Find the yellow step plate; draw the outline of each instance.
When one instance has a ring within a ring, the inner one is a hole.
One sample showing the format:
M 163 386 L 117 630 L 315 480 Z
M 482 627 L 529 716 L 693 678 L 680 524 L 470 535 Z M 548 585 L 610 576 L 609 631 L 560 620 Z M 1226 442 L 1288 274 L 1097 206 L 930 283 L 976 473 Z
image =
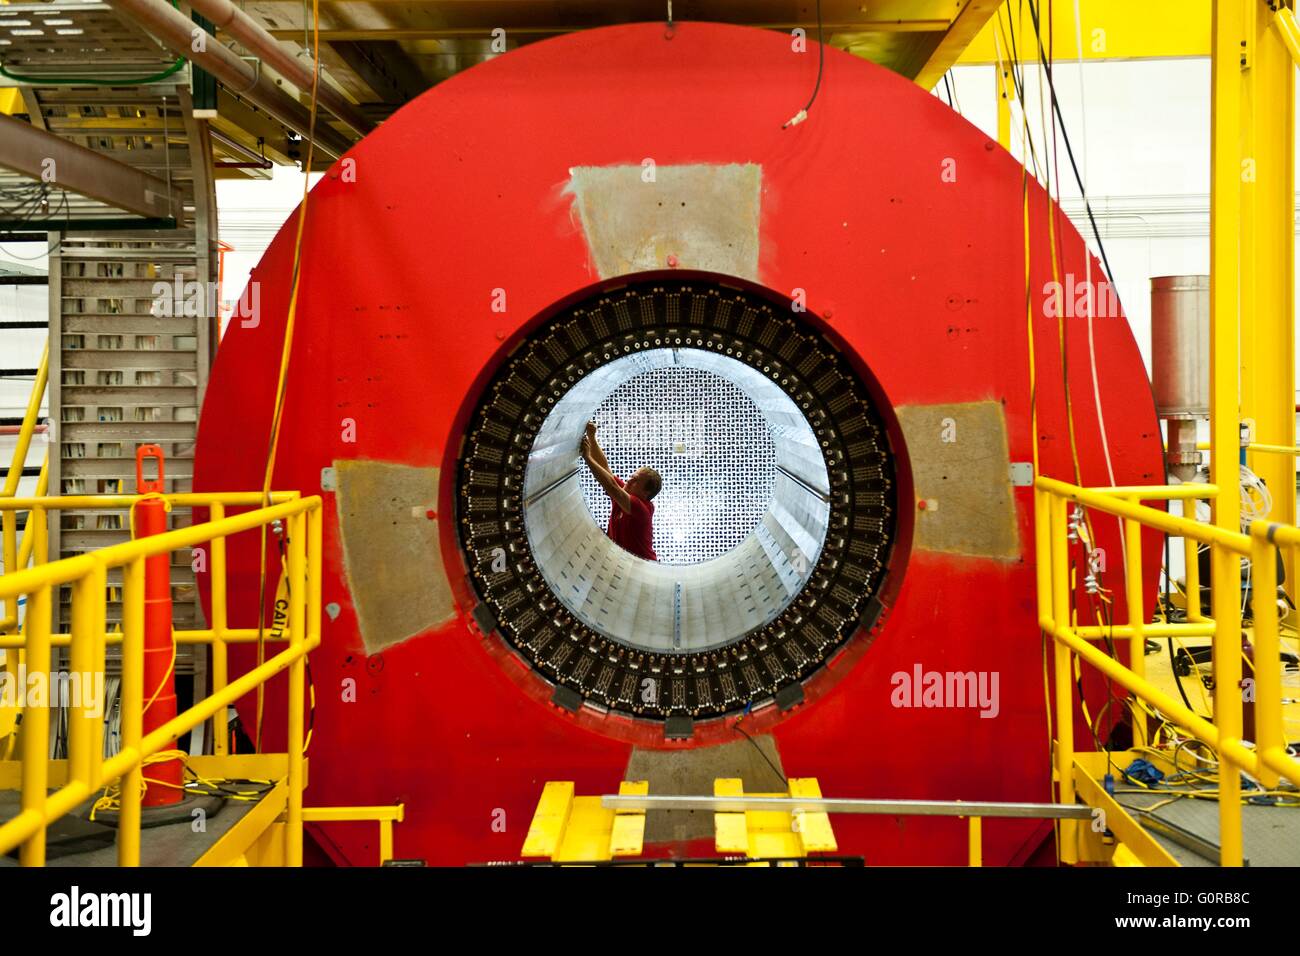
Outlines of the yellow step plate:
M 645 812 L 637 810 L 615 811 L 603 807 L 599 796 L 575 797 L 573 781 L 547 782 L 539 802 L 520 856 L 527 857 L 547 857 L 556 862 L 597 862 L 617 857 L 641 855 L 643 847 Z M 620 784 L 619 795 L 648 795 L 648 781 L 625 781 Z
M 715 849 L 720 853 L 743 853 L 752 858 L 787 857 L 804 857 L 813 852 L 835 852 L 838 848 L 827 813 L 803 811 L 796 813 L 773 810 L 760 810 L 744 812 L 715 812 Z M 793 778 L 788 780 L 788 793 L 761 793 L 745 794 L 742 780 L 734 778 L 717 778 L 714 783 L 714 795 L 720 797 L 794 797 L 821 798 L 821 792 L 816 778 Z

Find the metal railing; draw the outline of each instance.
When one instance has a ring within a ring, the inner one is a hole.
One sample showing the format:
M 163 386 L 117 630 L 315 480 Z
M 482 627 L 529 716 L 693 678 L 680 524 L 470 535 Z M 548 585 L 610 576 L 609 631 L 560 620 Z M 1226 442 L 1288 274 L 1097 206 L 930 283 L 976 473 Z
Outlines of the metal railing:
M 1091 666 L 1136 696 L 1191 736 L 1216 751 L 1219 758 L 1220 863 L 1228 867 L 1243 864 L 1243 829 L 1239 773 L 1245 771 L 1270 788 L 1282 777 L 1300 785 L 1300 764 L 1285 748 L 1281 690 L 1282 663 L 1278 627 L 1276 561 L 1279 546 L 1300 546 L 1300 529 L 1253 521 L 1248 536 L 1140 504 L 1141 500 L 1215 499 L 1220 489 L 1205 484 L 1088 489 L 1040 476 L 1035 483 L 1035 519 L 1037 562 L 1037 595 L 1040 627 L 1054 640 L 1054 757 L 1060 803 L 1075 802 L 1073 730 L 1075 683 L 1071 676 L 1072 655 Z M 1070 505 L 1117 517 L 1123 525 L 1126 621 L 1105 625 L 1080 625 L 1074 607 L 1079 585 L 1072 578 Z M 1202 613 L 1198 555 L 1200 544 L 1209 545 L 1212 560 L 1223 554 L 1252 560 L 1256 739 L 1252 750 L 1241 741 L 1243 696 L 1239 689 L 1242 653 L 1240 619 L 1216 621 Z M 1213 721 L 1208 721 L 1149 681 L 1145 674 L 1145 639 L 1153 637 L 1212 637 L 1216 672 Z M 1150 622 L 1144 615 L 1141 532 L 1145 526 L 1185 540 L 1187 621 Z M 1061 821 L 1062 862 L 1076 862 L 1077 842 L 1076 821 Z M 1128 667 L 1090 642 L 1115 638 L 1128 639 Z
M 803 813 L 863 815 L 947 817 L 967 820 L 969 867 L 983 866 L 983 834 L 982 821 L 986 818 L 1081 820 L 1092 819 L 1089 807 L 1070 804 L 1054 804 L 1023 802 L 955 801 L 769 796 L 704 796 L 607 794 L 601 797 L 601 807 L 618 812 L 641 811 L 704 811 L 716 814 L 751 812 L 789 812 L 796 819 Z
M 16 609 L 20 596 L 28 601 L 20 635 L 0 636 L 0 647 L 6 648 L 5 669 L 14 672 L 20 663 L 26 674 L 52 676 L 51 648 L 69 647 L 73 672 L 103 671 L 108 644 L 121 644 L 121 747 L 114 756 L 103 758 L 104 710 L 84 695 L 69 704 L 67 782 L 48 794 L 50 701 L 46 695 L 23 702 L 20 813 L 0 826 L 0 855 L 19 845 L 22 865 L 44 864 L 46 828 L 110 783 L 120 780 L 119 865 L 139 865 L 143 764 L 182 735 L 212 718 L 216 753 L 226 752 L 225 716 L 228 707 L 282 671 L 288 670 L 286 864 L 301 865 L 303 830 L 305 656 L 320 643 L 322 499 L 280 491 L 265 508 L 258 493 L 164 495 L 169 504 L 210 508 L 210 521 L 121 544 L 47 564 L 48 514 L 66 509 L 128 509 L 144 495 L 0 498 L 7 556 L 13 546 L 14 513 L 26 510 L 36 566 L 0 576 L 0 598 Z M 213 660 L 212 692 L 150 734 L 142 733 L 145 559 L 210 542 L 211 616 L 209 629 L 174 632 L 178 643 L 211 643 Z M 227 627 L 225 539 L 234 534 L 266 527 L 282 521 L 286 534 L 287 628 L 275 628 L 285 648 L 228 684 L 226 644 L 257 640 L 258 630 Z M 123 579 L 121 634 L 109 634 L 106 627 L 108 571 L 120 567 Z M 66 634 L 52 634 L 52 599 L 62 585 L 72 589 L 71 631 Z M 252 508 L 227 517 L 226 508 Z
M 0 499 L 11 499 L 16 496 L 37 422 L 48 379 L 49 351 L 47 342 L 38 367 L 3 486 L 0 490 Z M 16 535 L 16 512 L 10 508 L 0 513 L 0 531 L 3 535 L 3 547 L 0 551 L 3 561 L 3 573 L 9 573 L 27 566 L 33 554 L 34 536 L 27 527 L 19 545 Z M 16 600 L 0 604 L 4 610 L 0 620 L 0 634 L 16 630 L 18 617 Z M 44 496 L 48 489 L 48 448 L 37 481 L 36 496 Z

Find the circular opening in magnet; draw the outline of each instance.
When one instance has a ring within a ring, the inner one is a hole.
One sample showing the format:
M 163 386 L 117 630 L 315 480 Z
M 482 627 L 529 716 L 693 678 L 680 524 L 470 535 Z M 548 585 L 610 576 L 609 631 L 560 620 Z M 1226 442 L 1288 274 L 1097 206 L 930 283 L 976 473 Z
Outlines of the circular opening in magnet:
M 811 317 L 769 291 L 729 279 L 657 277 L 621 280 L 552 309 L 505 351 L 469 417 L 457 465 L 457 528 L 475 598 L 474 616 L 484 633 L 496 633 L 548 681 L 563 689 L 563 701 L 653 718 L 718 716 L 771 700 L 798 700 L 799 686 L 861 627 L 876 620 L 894 540 L 898 494 L 889 435 L 870 386 Z M 593 418 L 614 472 L 623 478 L 646 464 L 659 470 L 664 484 L 654 500 L 657 561 L 642 560 L 615 544 L 606 532 L 610 506 L 586 473 L 578 443 Z
M 803 588 L 819 558 L 830 514 L 828 473 L 813 429 L 790 397 L 759 371 L 729 356 L 698 348 L 654 348 L 617 358 L 583 377 L 548 411 L 531 449 L 524 475 L 524 520 L 532 556 L 550 589 L 576 617 L 593 630 L 635 648 L 665 652 L 700 651 L 719 647 L 774 620 Z M 653 500 L 654 562 L 635 556 L 615 543 L 606 532 L 613 504 L 577 452 L 589 420 L 599 423 L 597 437 L 615 475 L 626 479 L 640 467 L 656 468 L 663 486 Z

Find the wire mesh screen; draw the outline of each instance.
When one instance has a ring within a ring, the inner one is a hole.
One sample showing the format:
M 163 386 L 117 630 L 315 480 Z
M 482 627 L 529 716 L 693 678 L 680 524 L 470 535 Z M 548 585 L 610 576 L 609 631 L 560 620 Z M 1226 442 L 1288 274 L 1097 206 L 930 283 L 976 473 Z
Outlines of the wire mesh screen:
M 654 501 L 654 548 L 661 564 L 695 564 L 718 557 L 742 542 L 760 521 L 771 500 L 777 473 L 774 441 L 762 412 L 740 387 L 712 372 L 684 366 L 669 366 L 644 372 L 619 385 L 597 409 L 598 438 L 614 473 L 626 481 L 639 467 L 648 466 L 658 470 L 664 482 Z M 606 528 L 612 503 L 585 466 L 580 473 L 581 492 L 599 527 Z

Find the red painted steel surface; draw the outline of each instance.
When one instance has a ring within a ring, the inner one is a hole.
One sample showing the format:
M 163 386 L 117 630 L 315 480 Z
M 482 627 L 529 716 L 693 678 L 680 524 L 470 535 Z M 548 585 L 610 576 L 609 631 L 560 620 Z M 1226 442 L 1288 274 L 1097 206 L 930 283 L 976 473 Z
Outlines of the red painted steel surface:
M 454 573 L 462 614 L 456 622 L 366 658 L 344 576 L 332 495 L 326 494 L 324 601 L 341 607 L 310 663 L 316 695 L 308 804 L 407 804 L 406 821 L 396 828 L 396 855 L 444 863 L 517 858 L 541 787 L 548 780 L 575 780 L 579 793 L 615 792 L 637 736 L 666 747 L 654 726 L 633 733 L 623 722 L 561 712 L 547 705 L 545 689 L 510 653 L 478 636 L 471 624 L 451 520 L 459 432 L 490 369 L 529 320 L 598 279 L 565 187 L 574 166 L 753 162 L 762 166 L 760 281 L 781 294 L 807 289 L 808 305 L 872 372 L 893 406 L 995 400 L 1004 404 L 1013 462 L 1031 460 L 1020 166 L 976 128 L 903 78 L 832 49 L 809 121 L 782 131 L 815 83 L 817 55 L 794 53 L 785 34 L 683 22 L 668 41 L 660 23 L 600 29 L 531 45 L 448 80 L 405 107 L 332 169 L 311 194 L 297 329 L 274 487 L 318 491 L 322 469 L 338 458 L 362 458 L 442 468 L 442 556 Z M 815 776 L 828 796 L 1043 801 L 1051 799 L 1040 636 L 1035 619 L 1031 491 L 1014 490 L 1023 560 L 999 561 L 912 550 L 887 616 L 871 640 L 856 638 L 792 714 L 754 719 L 745 729 L 774 734 L 787 775 Z M 294 230 L 291 218 L 252 275 L 262 286 L 258 323 L 232 322 L 218 355 L 204 407 L 196 457 L 196 491 L 260 488 L 289 285 Z M 1117 483 L 1158 483 L 1162 477 L 1158 428 L 1142 362 L 1123 317 L 1095 320 L 1096 366 Z M 1041 317 L 1041 289 L 1051 279 L 1045 195 L 1030 184 L 1041 472 L 1072 478 L 1056 320 Z M 873 863 L 963 863 L 965 824 L 956 820 L 836 817 L 841 852 L 864 854 Z M 926 670 L 999 672 L 1000 713 L 990 720 L 969 709 L 895 709 L 890 676 L 920 663 Z M 1108 484 L 1093 404 L 1086 320 L 1066 320 L 1069 373 L 1084 482 Z M 255 625 L 257 541 L 245 534 L 231 544 L 231 626 Z M 988 821 L 983 836 L 986 863 L 1021 862 L 1036 848 L 1046 829 L 1024 821 Z M 327 834 L 342 856 L 360 863 L 374 859 L 371 828 L 339 825 Z M 1085 281 L 1085 245 L 1061 215 L 1062 271 Z M 283 683 L 268 694 L 267 746 L 283 747 Z M 1101 546 L 1119 556 L 1114 522 L 1097 522 Z M 717 723 L 688 747 L 740 736 Z M 232 677 L 248 667 L 252 651 L 232 648 Z M 1144 550 L 1149 583 L 1159 567 L 1153 538 Z M 507 290 L 508 313 L 490 311 L 494 288 Z M 913 495 L 904 481 L 904 534 L 909 535 Z M 357 702 L 341 702 L 341 681 L 357 681 Z M 1101 683 L 1087 678 L 1094 716 L 1103 698 Z M 356 419 L 356 443 L 343 442 L 343 418 Z M 1080 720 L 1074 736 L 1083 747 L 1092 737 Z M 680 849 L 710 853 L 708 841 Z M 252 697 L 240 711 L 251 726 Z

